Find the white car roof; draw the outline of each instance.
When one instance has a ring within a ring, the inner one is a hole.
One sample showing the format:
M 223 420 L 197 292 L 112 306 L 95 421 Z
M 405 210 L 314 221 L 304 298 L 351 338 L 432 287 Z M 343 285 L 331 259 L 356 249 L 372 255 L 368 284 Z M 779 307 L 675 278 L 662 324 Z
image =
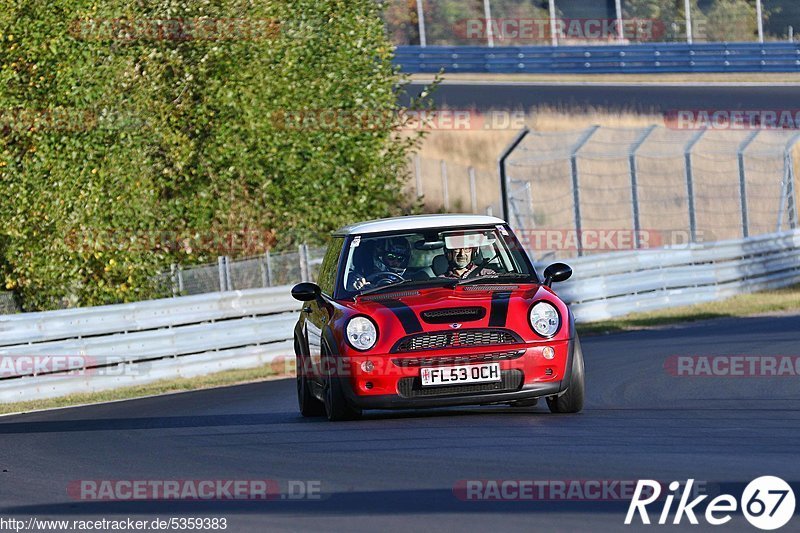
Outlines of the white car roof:
M 459 214 L 438 214 L 434 215 L 415 215 L 365 221 L 343 227 L 332 233 L 337 236 L 358 235 L 402 231 L 409 231 L 439 228 L 457 228 L 475 226 L 485 226 L 505 224 L 503 220 L 494 216 Z

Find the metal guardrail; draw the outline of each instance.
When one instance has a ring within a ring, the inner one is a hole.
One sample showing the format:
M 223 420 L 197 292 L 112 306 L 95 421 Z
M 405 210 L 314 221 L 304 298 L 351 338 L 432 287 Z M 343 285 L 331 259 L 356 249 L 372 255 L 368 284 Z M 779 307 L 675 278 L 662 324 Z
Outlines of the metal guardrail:
M 434 73 L 443 69 L 447 72 L 486 73 L 620 73 L 747 72 L 800 72 L 800 43 L 782 42 L 764 43 L 702 43 L 698 44 L 672 43 L 588 46 L 561 46 L 489 47 L 397 46 L 395 61 L 405 73 Z
M 570 304 L 578 322 L 587 322 L 618 317 L 631 313 L 713 301 L 742 293 L 776 288 L 800 283 L 800 229 L 787 232 L 743 239 L 703 244 L 690 244 L 681 249 L 668 249 L 640 250 L 577 258 L 568 261 L 575 273 L 573 278 L 556 287 L 556 292 Z
M 0 318 L 0 402 L 23 401 L 144 384 L 166 378 L 191 377 L 229 369 L 260 366 L 293 357 L 292 334 L 299 304 L 290 297 L 290 286 L 286 286 L 156 300 L 130 304 L 4 316 Z M 590 256 L 569 260 L 575 271 L 573 279 L 556 286 L 556 291 L 570 304 L 579 322 L 611 318 L 634 312 L 711 301 L 744 292 L 779 287 L 800 282 L 800 229 L 787 232 L 738 240 L 689 245 L 682 249 L 651 249 Z M 47 356 L 75 356 L 80 364 L 70 371 L 28 370 L 16 374 L 7 372 L 7 362 L 23 356 L 45 360 Z
M 230 369 L 258 366 L 293 353 L 291 337 L 299 305 L 290 297 L 290 286 L 215 293 L 118 305 L 0 316 L 0 402 L 23 401 L 149 383 L 166 378 L 189 377 Z M 24 359 L 37 360 L 37 365 L 15 363 Z M 48 359 L 60 361 L 58 368 L 48 364 Z

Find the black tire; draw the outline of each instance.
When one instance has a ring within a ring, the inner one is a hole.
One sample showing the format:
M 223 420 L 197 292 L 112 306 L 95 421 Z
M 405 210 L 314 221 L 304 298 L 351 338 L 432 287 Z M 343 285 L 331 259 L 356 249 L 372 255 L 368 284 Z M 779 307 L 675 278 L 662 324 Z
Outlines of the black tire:
M 584 362 L 580 342 L 576 335 L 573 357 L 572 370 L 568 387 L 565 393 L 559 396 L 553 397 L 548 397 L 546 400 L 548 407 L 552 413 L 566 414 L 569 413 L 578 413 L 583 409 L 585 393 L 584 372 Z
M 303 417 L 319 417 L 325 415 L 325 409 L 323 403 L 312 394 L 308 382 L 307 373 L 307 369 L 305 365 L 305 359 L 300 350 L 297 340 L 295 340 L 296 364 L 296 374 L 297 390 L 299 411 Z
M 324 370 L 326 377 L 323 397 L 324 411 L 329 421 L 342 421 L 358 419 L 362 414 L 360 409 L 355 409 L 349 405 L 344 395 L 343 388 L 346 385 L 342 382 L 348 378 L 336 376 L 337 363 L 336 358 L 328 354 L 326 349 L 323 346 L 322 358 Z

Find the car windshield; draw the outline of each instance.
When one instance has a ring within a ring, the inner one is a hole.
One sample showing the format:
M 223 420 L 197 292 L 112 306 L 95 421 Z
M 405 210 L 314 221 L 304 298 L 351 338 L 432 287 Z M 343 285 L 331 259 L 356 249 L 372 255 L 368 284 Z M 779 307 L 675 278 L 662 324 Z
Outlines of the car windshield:
M 355 236 L 350 242 L 341 279 L 342 295 L 348 297 L 374 292 L 400 284 L 404 287 L 439 285 L 455 286 L 454 280 L 486 279 L 493 283 L 512 283 L 521 279 L 536 281 L 535 274 L 516 240 L 504 226 L 489 229 L 442 229 L 374 236 Z

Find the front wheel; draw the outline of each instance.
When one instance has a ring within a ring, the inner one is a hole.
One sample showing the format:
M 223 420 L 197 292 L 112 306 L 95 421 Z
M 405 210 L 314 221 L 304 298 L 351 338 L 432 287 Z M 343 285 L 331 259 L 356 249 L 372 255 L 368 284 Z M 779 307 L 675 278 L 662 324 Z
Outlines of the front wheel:
M 583 409 L 585 392 L 584 375 L 584 364 L 580 342 L 576 335 L 573 356 L 572 372 L 570 376 L 568 387 L 565 393 L 560 396 L 546 398 L 548 407 L 552 413 L 575 413 L 579 412 Z
M 325 348 L 323 348 L 323 363 L 326 377 L 324 395 L 323 394 L 325 413 L 329 421 L 337 421 L 354 420 L 361 416 L 361 410 L 351 407 L 347 402 L 345 398 L 343 388 L 345 385 L 344 380 L 349 379 L 345 376 L 339 376 L 337 371 L 338 367 L 336 358 L 327 354 Z
M 308 382 L 308 369 L 305 363 L 305 359 L 300 352 L 296 341 L 295 345 L 296 357 L 296 375 L 298 403 L 300 412 L 303 417 L 316 417 L 325 415 L 325 410 L 322 402 L 312 395 Z

